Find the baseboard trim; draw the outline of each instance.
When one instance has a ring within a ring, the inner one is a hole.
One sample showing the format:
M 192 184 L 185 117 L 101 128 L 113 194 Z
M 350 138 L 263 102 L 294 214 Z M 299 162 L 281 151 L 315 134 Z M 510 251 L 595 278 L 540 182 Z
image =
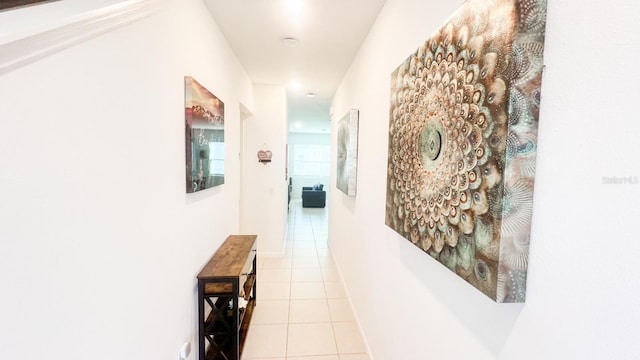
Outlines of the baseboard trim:
M 374 360 L 369 343 L 367 339 L 359 317 L 353 304 L 351 295 L 348 288 L 346 283 L 342 272 L 340 267 L 337 262 L 333 253 L 331 250 L 331 245 L 332 244 L 328 243 L 330 255 L 335 265 L 346 295 L 348 303 L 355 318 L 355 322 L 359 329 L 362 338 L 364 342 L 367 354 L 371 360 Z
M 23 37 L 0 45 L 0 75 L 12 71 L 97 36 L 124 26 L 155 13 L 159 8 L 160 0 L 132 0 L 85 13 L 70 19 L 65 23 L 44 31 Z

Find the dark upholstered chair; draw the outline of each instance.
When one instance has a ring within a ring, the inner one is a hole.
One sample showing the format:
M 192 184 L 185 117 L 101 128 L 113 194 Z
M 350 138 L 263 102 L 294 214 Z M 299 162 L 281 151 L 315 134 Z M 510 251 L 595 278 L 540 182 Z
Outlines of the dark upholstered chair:
M 324 208 L 326 203 L 326 191 L 323 190 L 323 184 L 317 184 L 312 187 L 302 187 L 302 207 L 317 207 Z

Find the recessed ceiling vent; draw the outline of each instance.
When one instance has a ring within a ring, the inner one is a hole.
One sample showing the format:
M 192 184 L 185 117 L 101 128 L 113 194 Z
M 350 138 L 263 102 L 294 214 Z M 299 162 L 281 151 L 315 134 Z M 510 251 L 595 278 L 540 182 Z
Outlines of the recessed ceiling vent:
M 299 41 L 299 40 L 293 37 L 286 37 L 281 40 L 283 44 L 287 47 L 295 47 L 298 45 Z

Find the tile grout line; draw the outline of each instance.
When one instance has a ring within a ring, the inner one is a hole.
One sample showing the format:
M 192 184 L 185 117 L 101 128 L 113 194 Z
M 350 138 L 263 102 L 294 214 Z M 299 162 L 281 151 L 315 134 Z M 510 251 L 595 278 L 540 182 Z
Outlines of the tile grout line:
M 340 352 L 338 348 L 338 343 L 335 331 L 333 324 L 333 317 L 331 313 L 331 308 L 329 304 L 327 291 L 326 290 L 326 281 L 324 273 L 322 271 L 322 266 L 320 266 L 320 261 L 319 256 L 316 248 L 316 259 L 318 262 L 320 272 L 322 280 L 322 288 L 324 295 L 324 301 L 326 305 L 328 310 L 331 329 L 331 333 L 332 333 L 337 357 L 340 358 Z M 317 245 L 315 231 L 315 227 L 312 222 L 312 230 L 314 233 L 314 246 Z
M 291 316 L 292 285 L 293 267 L 293 256 L 294 258 L 293 249 L 293 243 L 295 242 L 296 234 L 297 220 L 296 222 L 297 212 L 297 205 L 294 212 L 293 225 L 293 231 L 292 238 L 287 240 L 287 242 L 290 242 L 292 246 L 291 251 L 291 275 L 289 281 L 289 294 L 287 314 L 287 328 L 285 346 L 285 360 L 288 356 L 289 346 L 288 347 L 289 340 L 289 336 Z
M 324 235 L 322 240 L 319 240 L 320 234 L 325 232 L 319 230 L 318 223 L 311 214 L 304 214 L 300 217 L 298 206 L 293 208 L 293 211 L 289 219 L 292 224 L 288 224 L 291 230 L 291 236 L 287 237 L 285 247 L 290 254 L 290 262 L 288 263 L 289 275 L 288 279 L 289 289 L 287 302 L 288 306 L 286 317 L 286 333 L 284 355 L 285 360 L 295 354 L 289 354 L 289 339 L 292 323 L 292 306 L 294 301 L 293 296 L 294 271 L 301 273 L 313 273 L 317 271 L 320 276 L 320 281 L 310 281 L 315 277 L 308 277 L 302 276 L 302 280 L 297 282 L 308 283 L 320 283 L 322 287 L 321 291 L 323 298 L 319 299 L 313 297 L 298 299 L 301 300 L 318 300 L 327 307 L 328 313 L 328 324 L 330 324 L 331 333 L 335 348 L 335 353 L 323 355 L 308 355 L 309 358 L 335 355 L 336 358 L 340 358 L 341 354 L 338 347 L 337 335 L 334 326 L 334 319 L 329 302 L 329 298 L 326 285 L 328 281 L 324 271 L 326 261 L 320 262 L 320 256 L 318 248 L 322 244 L 324 249 L 328 240 L 328 234 Z M 318 267 L 297 266 L 294 270 L 294 258 L 304 257 L 313 258 L 317 263 Z M 307 323 L 300 324 L 327 324 L 327 321 L 314 321 Z M 343 288 L 345 287 L 340 279 L 337 281 L 331 281 L 331 283 L 337 283 Z M 311 246 L 305 244 L 301 245 L 303 240 L 299 240 L 302 235 L 305 242 L 309 242 Z M 265 269 L 267 263 L 262 263 L 261 271 Z M 283 269 L 283 265 L 281 262 L 276 268 Z M 310 251 L 308 249 L 313 249 L 313 255 L 309 256 Z M 323 258 L 326 257 L 326 251 L 323 249 Z M 328 227 L 325 221 L 320 221 Z M 331 259 L 331 265 L 333 265 L 333 259 Z M 275 265 L 270 264 L 271 268 Z

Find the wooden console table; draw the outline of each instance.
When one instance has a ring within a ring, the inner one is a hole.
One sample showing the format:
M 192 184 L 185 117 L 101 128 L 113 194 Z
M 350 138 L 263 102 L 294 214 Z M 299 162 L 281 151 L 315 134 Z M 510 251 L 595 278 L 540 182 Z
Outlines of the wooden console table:
M 198 275 L 199 359 L 204 360 L 220 359 L 239 360 L 253 311 L 256 304 L 256 286 L 257 266 L 256 235 L 231 235 L 224 242 Z

